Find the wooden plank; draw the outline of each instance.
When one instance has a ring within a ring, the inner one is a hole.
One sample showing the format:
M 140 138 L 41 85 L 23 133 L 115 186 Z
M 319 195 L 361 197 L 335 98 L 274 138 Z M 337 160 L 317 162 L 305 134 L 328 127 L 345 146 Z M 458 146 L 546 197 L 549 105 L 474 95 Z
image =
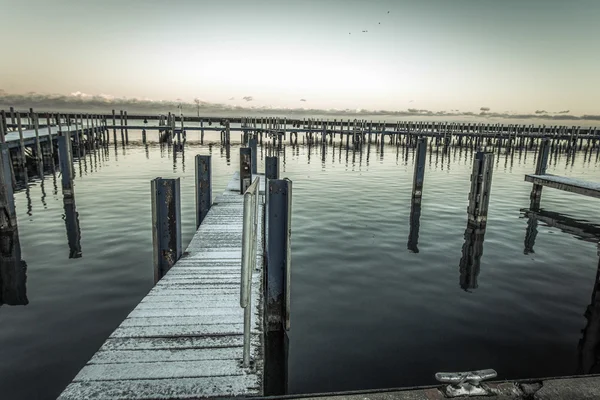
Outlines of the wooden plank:
M 165 379 L 147 380 L 122 380 L 103 382 L 77 382 L 72 384 L 60 395 L 59 400 L 96 399 L 100 400 L 127 399 L 137 400 L 146 399 L 175 399 L 221 397 L 232 397 L 246 395 L 257 395 L 261 393 L 260 382 L 256 376 L 244 375 L 233 378 L 220 376 L 214 377 Z
M 587 196 L 598 198 L 600 198 L 600 183 L 587 181 L 578 179 L 553 175 L 549 174 L 541 175 L 530 174 L 525 176 L 525 181 L 530 182 L 536 185 L 540 185 Z

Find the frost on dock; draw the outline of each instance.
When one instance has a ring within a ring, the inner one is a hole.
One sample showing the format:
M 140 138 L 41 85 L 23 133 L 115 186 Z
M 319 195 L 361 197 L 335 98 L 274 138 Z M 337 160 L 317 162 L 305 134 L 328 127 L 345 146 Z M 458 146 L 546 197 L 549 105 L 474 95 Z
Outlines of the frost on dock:
M 112 334 L 61 395 L 59 399 L 179 399 L 211 397 L 255 396 L 263 394 L 262 291 L 262 239 L 258 234 L 257 270 L 253 273 L 251 355 L 255 363 L 249 368 L 243 368 L 241 364 L 243 353 L 243 310 L 240 306 L 240 287 L 243 197 L 239 192 L 239 179 L 237 173 L 223 194 L 217 197 L 188 247 L 184 255 L 156 285 Z M 262 213 L 259 217 L 259 231 L 262 218 Z

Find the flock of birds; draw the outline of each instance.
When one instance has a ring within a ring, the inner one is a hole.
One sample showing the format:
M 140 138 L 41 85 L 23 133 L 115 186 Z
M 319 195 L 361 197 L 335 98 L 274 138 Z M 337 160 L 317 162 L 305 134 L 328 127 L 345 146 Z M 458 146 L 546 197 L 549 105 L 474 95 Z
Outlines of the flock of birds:
M 361 33 L 368 33 L 368 30 L 362 30 Z M 381 25 L 381 22 L 378 22 L 378 25 Z M 389 12 L 391 11 L 387 11 L 387 14 L 391 13 Z M 351 33 L 352 32 L 349 32 L 349 36 Z

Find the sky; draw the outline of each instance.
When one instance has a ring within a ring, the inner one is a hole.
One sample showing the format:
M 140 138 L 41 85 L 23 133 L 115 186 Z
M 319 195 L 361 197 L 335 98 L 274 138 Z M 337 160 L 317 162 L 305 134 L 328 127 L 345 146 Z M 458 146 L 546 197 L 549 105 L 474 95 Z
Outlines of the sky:
M 600 0 L 392 0 L 223 0 L 215 1 L 97 0 L 0 0 L 3 55 L 0 64 L 0 94 L 58 94 L 76 97 L 128 98 L 192 102 L 197 98 L 206 102 L 240 106 L 323 109 L 403 110 L 414 109 L 441 112 L 465 111 L 532 114 L 539 110 L 550 114 L 567 111 L 572 115 L 599 115 L 600 70 Z

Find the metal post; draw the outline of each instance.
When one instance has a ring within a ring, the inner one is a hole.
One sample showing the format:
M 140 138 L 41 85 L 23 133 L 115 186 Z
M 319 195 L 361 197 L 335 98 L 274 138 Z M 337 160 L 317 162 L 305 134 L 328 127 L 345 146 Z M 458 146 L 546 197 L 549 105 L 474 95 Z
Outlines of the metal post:
M 271 178 L 268 182 L 267 226 L 267 257 L 265 295 L 266 302 L 265 317 L 267 332 L 289 330 L 290 324 L 290 307 L 291 247 L 291 217 L 292 183 L 289 179 L 280 180 Z
M 243 194 L 252 182 L 251 163 L 251 148 L 240 148 L 240 170 L 239 174 L 240 178 L 240 193 Z
M 10 152 L 7 143 L 1 143 L 0 146 L 0 230 L 4 230 L 17 226 L 12 179 Z
M 62 177 L 62 187 L 63 195 L 67 197 L 73 196 L 73 185 L 72 162 L 72 155 L 70 145 L 69 143 L 70 139 L 67 132 L 67 136 L 62 134 L 57 137 L 58 142 L 59 160 L 59 164 Z
M 482 227 L 486 225 L 493 170 L 493 163 L 494 153 L 490 152 L 483 152 L 479 151 L 475 156 L 471 178 L 471 188 L 469 196 L 468 217 L 469 223 L 473 225 Z
M 279 168 L 278 157 L 274 156 L 273 157 L 269 156 L 267 156 L 265 160 L 265 175 L 267 179 L 279 179 Z
M 550 141 L 548 137 L 543 138 L 539 149 L 536 166 L 535 175 L 545 175 L 548 161 L 550 146 Z M 530 209 L 534 210 L 538 209 L 540 204 L 543 186 L 534 184 L 530 196 Z
M 424 174 L 427 144 L 427 138 L 419 138 L 417 143 L 415 164 L 414 171 L 413 186 L 412 197 L 421 199 L 422 194 L 424 178 Z
M 210 209 L 212 201 L 211 167 L 211 155 L 195 155 L 196 194 L 196 228 L 198 228 Z
M 151 181 L 152 215 L 153 253 L 155 282 L 161 279 L 177 261 L 182 255 L 181 229 L 180 194 L 180 179 L 164 179 L 159 177 Z
M 249 139 L 249 146 L 251 150 L 251 170 L 252 174 L 257 174 L 257 160 L 258 156 L 257 149 L 257 141 L 256 137 L 253 137 Z

